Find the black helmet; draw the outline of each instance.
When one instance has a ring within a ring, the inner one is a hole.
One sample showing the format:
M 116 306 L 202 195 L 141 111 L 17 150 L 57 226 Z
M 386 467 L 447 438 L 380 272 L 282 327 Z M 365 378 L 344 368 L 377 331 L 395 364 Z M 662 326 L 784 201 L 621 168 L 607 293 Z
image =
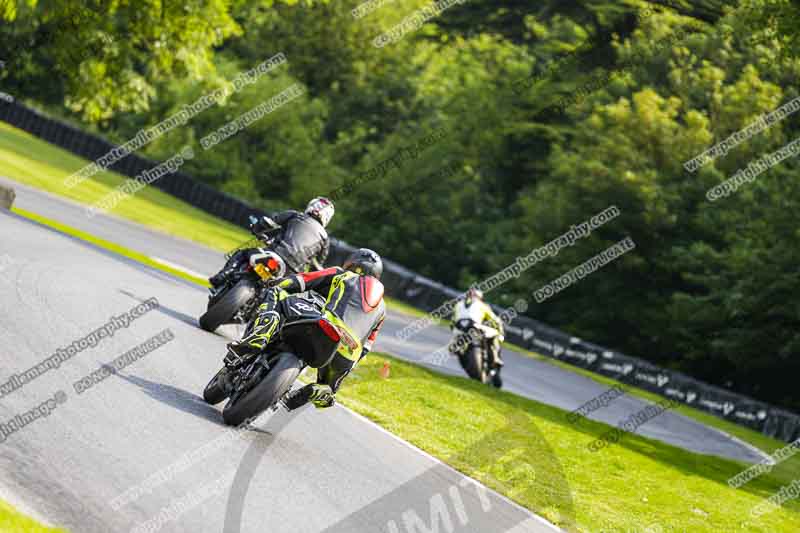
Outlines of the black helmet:
M 379 255 L 375 252 L 369 249 L 361 248 L 352 253 L 344 263 L 343 268 L 357 273 L 363 275 L 369 275 L 374 277 L 379 280 L 383 271 L 383 264 Z

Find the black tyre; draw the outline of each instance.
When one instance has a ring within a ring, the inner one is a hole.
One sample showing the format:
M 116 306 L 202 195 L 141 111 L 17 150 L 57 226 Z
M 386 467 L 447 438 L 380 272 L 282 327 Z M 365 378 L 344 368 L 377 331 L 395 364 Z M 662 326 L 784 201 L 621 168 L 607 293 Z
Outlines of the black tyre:
M 499 372 L 499 370 L 497 370 L 497 371 L 493 373 L 491 378 L 491 382 L 493 386 L 499 389 L 502 388 L 503 382 Z
M 461 358 L 462 365 L 468 376 L 485 384 L 487 377 L 482 362 L 482 353 L 480 347 L 474 346 L 468 349 Z
M 206 402 L 211 405 L 216 405 L 228 397 L 227 393 L 223 389 L 220 381 L 222 375 L 227 369 L 223 368 L 214 376 L 204 389 L 203 397 Z
M 199 323 L 201 328 L 207 331 L 212 332 L 223 324 L 231 322 L 236 313 L 251 299 L 255 296 L 257 290 L 255 281 L 245 279 L 240 281 L 214 302 L 210 304 L 205 314 L 199 318 Z
M 296 356 L 287 352 L 278 355 L 274 364 L 264 379 L 250 390 L 234 401 L 230 401 L 223 410 L 223 418 L 226 425 L 238 426 L 246 420 L 254 417 L 276 404 L 286 391 L 288 391 L 302 370 L 302 364 Z

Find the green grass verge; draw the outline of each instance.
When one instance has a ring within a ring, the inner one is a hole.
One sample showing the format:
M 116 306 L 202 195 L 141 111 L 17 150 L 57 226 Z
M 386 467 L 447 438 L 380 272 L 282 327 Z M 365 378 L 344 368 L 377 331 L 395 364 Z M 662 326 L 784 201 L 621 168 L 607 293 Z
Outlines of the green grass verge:
M 34 520 L 20 513 L 11 506 L 4 502 L 0 501 L 0 532 L 7 533 L 66 533 L 65 529 L 56 529 L 47 527 L 40 524 Z
M 644 531 L 646 527 L 661 526 L 660 532 L 796 532 L 800 527 L 800 504 L 796 500 L 754 521 L 749 518 L 750 509 L 780 488 L 786 481 L 768 473 L 737 490 L 727 487 L 726 480 L 743 469 L 739 463 L 693 453 L 637 435 L 628 435 L 618 444 L 592 454 L 586 445 L 609 429 L 608 425 L 587 420 L 575 426 L 565 422 L 565 411 L 538 402 L 484 386 L 464 378 L 443 375 L 383 354 L 374 354 L 364 360 L 345 383 L 338 396 L 344 404 L 434 456 L 442 458 L 458 470 L 481 481 L 560 526 L 584 532 L 613 531 Z M 392 364 L 389 380 L 378 377 L 385 360 Z

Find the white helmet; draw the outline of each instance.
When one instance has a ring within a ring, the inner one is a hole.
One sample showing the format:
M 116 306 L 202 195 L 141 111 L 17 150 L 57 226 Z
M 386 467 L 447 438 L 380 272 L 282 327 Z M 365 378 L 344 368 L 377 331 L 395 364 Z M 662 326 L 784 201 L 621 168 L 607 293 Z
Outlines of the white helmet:
M 327 226 L 334 215 L 335 210 L 333 202 L 327 198 L 323 197 L 317 197 L 310 201 L 306 208 L 305 213 L 314 217 L 321 223 L 323 227 Z

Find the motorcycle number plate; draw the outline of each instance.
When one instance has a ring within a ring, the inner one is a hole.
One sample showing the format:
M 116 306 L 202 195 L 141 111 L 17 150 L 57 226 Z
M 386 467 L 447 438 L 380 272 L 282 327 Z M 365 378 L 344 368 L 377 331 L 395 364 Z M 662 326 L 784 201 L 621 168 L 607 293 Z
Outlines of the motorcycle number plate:
M 259 263 L 254 266 L 254 271 L 258 274 L 261 279 L 266 280 L 270 279 L 272 276 L 271 272 L 264 265 Z

